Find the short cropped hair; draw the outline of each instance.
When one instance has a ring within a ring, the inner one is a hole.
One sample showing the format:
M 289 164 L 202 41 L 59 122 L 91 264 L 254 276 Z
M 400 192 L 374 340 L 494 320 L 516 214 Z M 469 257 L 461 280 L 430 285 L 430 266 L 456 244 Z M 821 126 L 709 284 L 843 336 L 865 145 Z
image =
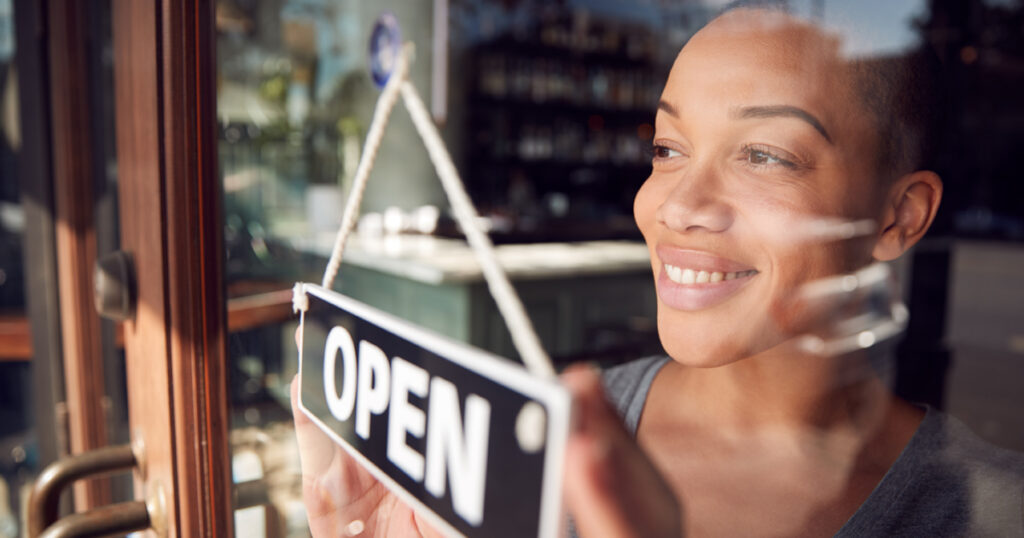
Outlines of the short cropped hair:
M 853 92 L 860 97 L 865 108 L 872 116 L 877 128 L 877 171 L 882 178 L 893 179 L 914 171 L 934 168 L 935 148 L 942 123 L 941 116 L 945 95 L 936 75 L 935 62 L 931 61 L 923 51 L 913 51 L 901 55 L 870 58 L 850 59 L 849 64 L 855 87 Z M 737 0 L 723 7 L 718 16 L 740 8 L 783 13 L 795 17 L 786 1 L 780 0 Z M 814 21 L 803 19 L 814 26 Z
M 878 127 L 878 162 L 880 174 L 893 178 L 914 171 L 933 168 L 935 155 L 934 147 L 938 138 L 944 93 L 936 82 L 933 65 L 922 53 L 914 52 L 899 56 L 851 61 L 856 94 L 860 96 Z

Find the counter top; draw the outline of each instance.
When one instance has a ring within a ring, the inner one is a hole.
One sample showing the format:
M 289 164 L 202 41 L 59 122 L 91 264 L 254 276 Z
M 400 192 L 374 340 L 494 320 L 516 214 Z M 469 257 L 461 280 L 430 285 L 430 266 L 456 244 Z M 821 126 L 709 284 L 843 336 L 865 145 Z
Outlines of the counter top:
M 343 258 L 343 263 L 376 270 L 430 284 L 475 282 L 483 280 L 482 270 L 466 241 L 428 236 L 397 236 L 369 237 L 356 234 L 349 239 Z M 589 241 L 568 243 L 512 244 L 495 246 L 496 256 L 511 280 L 516 280 L 651 271 L 649 253 L 644 243 L 633 241 Z M 296 249 L 329 258 L 334 239 L 332 234 L 309 238 L 299 238 L 292 242 Z

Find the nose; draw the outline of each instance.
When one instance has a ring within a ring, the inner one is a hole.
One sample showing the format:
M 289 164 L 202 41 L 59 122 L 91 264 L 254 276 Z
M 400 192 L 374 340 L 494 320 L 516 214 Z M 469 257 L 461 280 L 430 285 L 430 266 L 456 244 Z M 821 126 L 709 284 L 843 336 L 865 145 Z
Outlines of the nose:
M 703 169 L 692 168 L 679 177 L 657 211 L 657 219 L 668 228 L 679 233 L 690 233 L 699 232 L 720 233 L 729 229 L 734 222 L 734 211 L 726 196 L 721 177 L 710 167 Z

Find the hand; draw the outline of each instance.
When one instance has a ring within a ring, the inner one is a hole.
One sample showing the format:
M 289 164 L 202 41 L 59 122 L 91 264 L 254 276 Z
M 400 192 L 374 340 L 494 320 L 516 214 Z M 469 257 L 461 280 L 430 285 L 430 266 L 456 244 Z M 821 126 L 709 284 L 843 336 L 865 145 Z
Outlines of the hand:
M 611 537 L 677 538 L 682 536 L 682 507 L 673 492 L 654 466 L 624 428 L 619 417 L 607 402 L 597 373 L 588 369 L 572 367 L 562 376 L 562 380 L 573 396 L 576 423 L 567 447 L 564 492 L 569 511 L 573 514 L 576 527 L 582 538 Z
M 394 495 L 325 434 L 298 408 L 299 377 L 295 376 L 291 388 L 291 400 L 302 469 L 303 495 L 311 535 L 317 538 L 345 536 L 359 536 L 376 537 L 399 536 L 419 537 L 440 536 L 416 515 L 414 511 Z
M 681 537 L 680 506 L 671 490 L 622 426 L 618 417 L 605 400 L 599 379 L 595 373 L 580 369 L 572 369 L 563 376 L 563 381 L 573 394 L 578 423 L 570 437 L 566 457 L 565 498 L 582 537 Z M 298 394 L 301 384 L 298 374 L 291 385 L 291 401 L 300 454 L 304 500 L 311 534 L 316 538 L 343 536 L 387 537 L 391 536 L 432 538 L 441 535 L 378 481 L 314 424 L 298 407 Z
M 428 537 L 441 536 L 351 457 L 312 422 L 298 407 L 298 392 L 301 386 L 300 379 L 297 374 L 291 384 L 291 403 L 300 455 L 304 498 L 310 531 L 314 538 L 348 536 L 375 537 Z M 297 332 L 296 339 L 301 340 L 301 335 Z

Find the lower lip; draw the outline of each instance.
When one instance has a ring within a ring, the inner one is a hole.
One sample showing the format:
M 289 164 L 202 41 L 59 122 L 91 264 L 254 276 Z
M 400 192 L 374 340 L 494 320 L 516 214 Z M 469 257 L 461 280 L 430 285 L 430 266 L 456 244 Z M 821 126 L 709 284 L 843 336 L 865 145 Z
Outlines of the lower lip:
M 736 293 L 754 278 L 758 273 L 740 278 L 712 283 L 690 284 L 679 284 L 668 277 L 667 271 L 662 267 L 657 282 L 657 294 L 661 301 L 671 308 L 684 311 L 698 311 L 712 307 L 723 302 Z

